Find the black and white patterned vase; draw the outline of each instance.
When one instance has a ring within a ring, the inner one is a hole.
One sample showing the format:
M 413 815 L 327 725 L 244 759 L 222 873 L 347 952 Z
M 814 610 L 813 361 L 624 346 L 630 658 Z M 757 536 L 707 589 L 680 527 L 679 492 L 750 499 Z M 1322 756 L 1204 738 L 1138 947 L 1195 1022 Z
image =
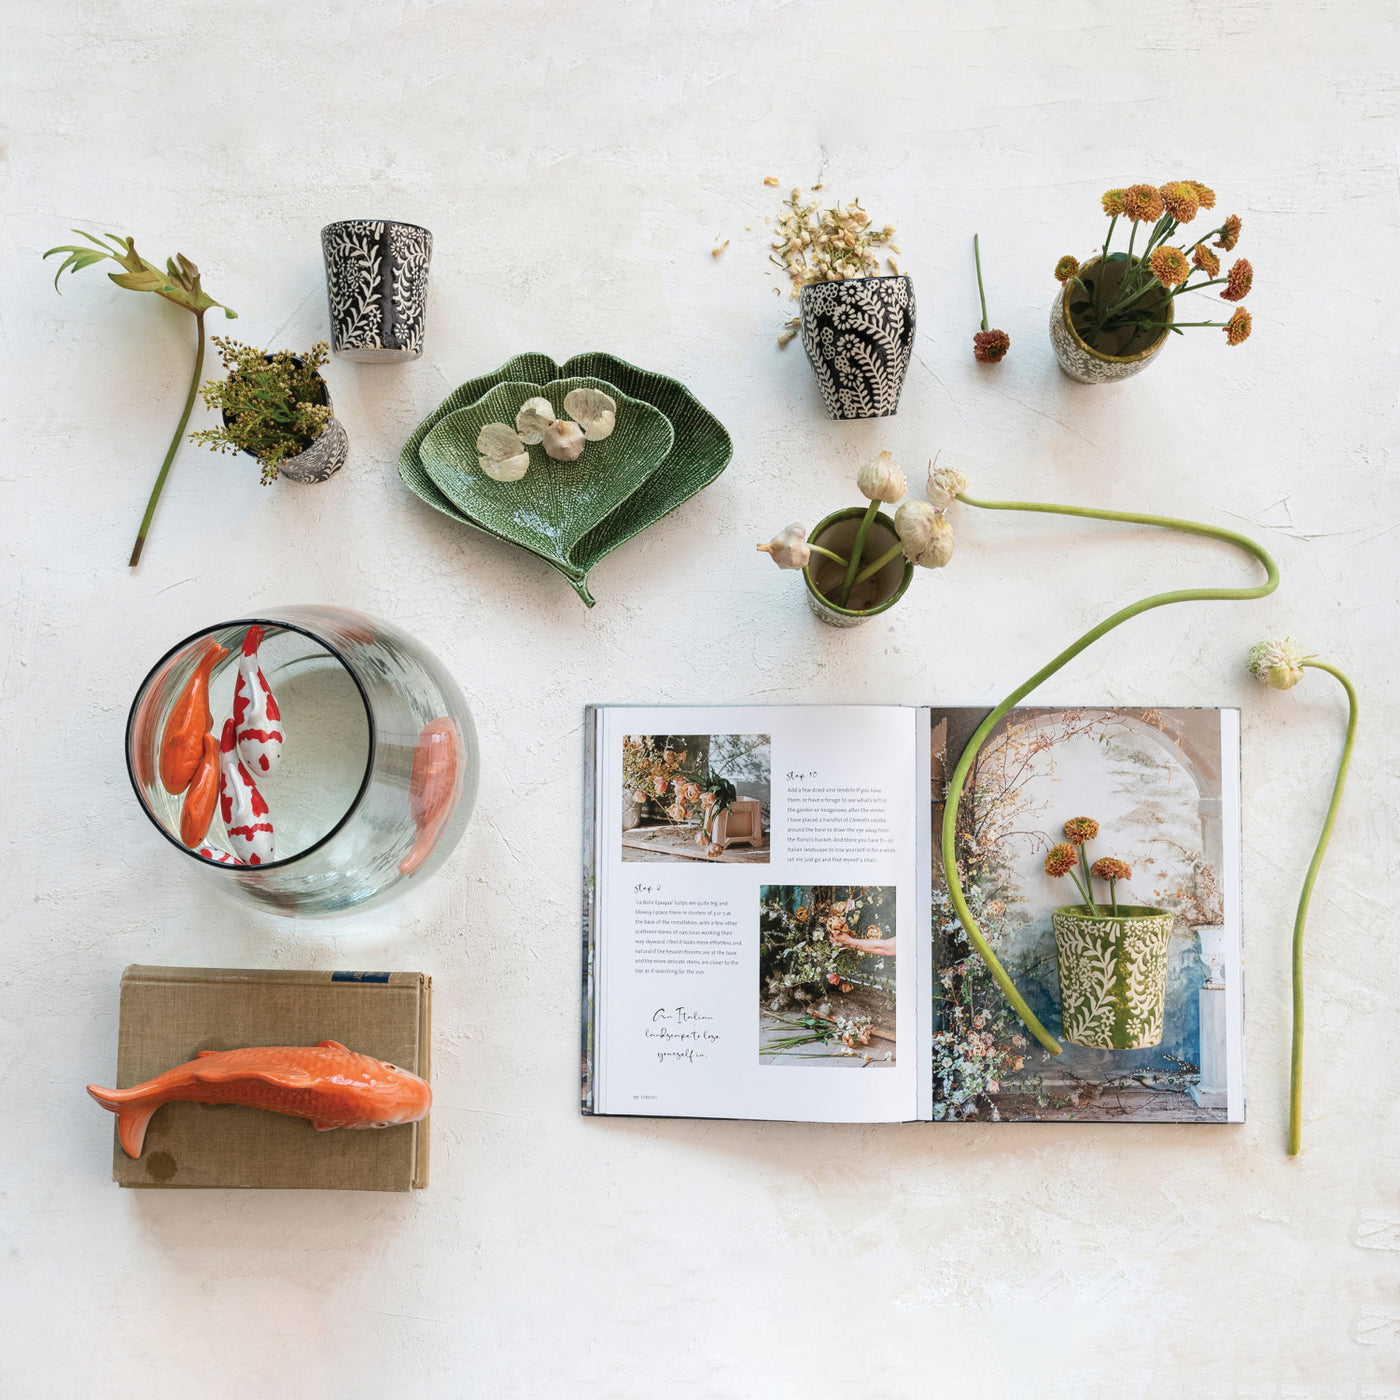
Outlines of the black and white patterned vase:
M 327 225 L 320 233 L 327 278 L 332 350 L 337 356 L 356 361 L 385 363 L 416 359 L 422 354 L 432 234 L 420 226 L 383 220 L 344 220 Z
M 830 417 L 840 420 L 876 418 L 895 415 L 914 345 L 916 319 L 913 286 L 908 276 L 900 275 L 809 284 L 801 292 L 801 337 Z
M 343 467 L 348 457 L 348 436 L 342 422 L 335 416 L 328 386 L 321 378 L 321 402 L 332 409 L 332 416 L 319 437 L 299 454 L 282 460 L 278 466 L 279 476 L 301 484 L 316 484 L 326 481 Z M 226 411 L 222 416 L 227 427 L 229 420 Z M 256 455 L 245 448 L 244 452 L 256 459 Z M 298 365 L 303 363 L 300 357 L 293 356 Z

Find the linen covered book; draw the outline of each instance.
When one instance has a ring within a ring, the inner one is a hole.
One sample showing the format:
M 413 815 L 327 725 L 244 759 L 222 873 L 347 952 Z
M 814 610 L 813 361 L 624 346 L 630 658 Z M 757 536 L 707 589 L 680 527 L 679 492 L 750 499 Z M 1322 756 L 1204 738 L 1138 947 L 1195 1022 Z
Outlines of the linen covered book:
M 121 984 L 116 1088 L 128 1088 L 195 1057 L 198 1051 L 264 1046 L 311 1046 L 328 1039 L 430 1078 L 431 978 L 416 972 L 333 972 L 132 966 L 124 971 Z M 124 1187 L 222 1187 L 408 1191 L 428 1184 L 428 1120 L 384 1129 L 317 1132 L 308 1121 L 249 1107 L 178 1102 L 164 1104 L 151 1119 L 141 1157 L 130 1158 L 114 1138 L 112 1178 Z
M 583 1113 L 864 1122 L 926 1120 L 1239 1122 L 1244 1118 L 1239 712 L 1231 709 L 1026 708 L 1013 711 L 988 735 L 968 773 L 952 834 L 961 888 L 985 939 L 1061 1053 L 1042 1049 L 968 943 L 944 876 L 940 842 L 949 778 L 988 709 L 879 706 L 593 707 L 586 712 Z

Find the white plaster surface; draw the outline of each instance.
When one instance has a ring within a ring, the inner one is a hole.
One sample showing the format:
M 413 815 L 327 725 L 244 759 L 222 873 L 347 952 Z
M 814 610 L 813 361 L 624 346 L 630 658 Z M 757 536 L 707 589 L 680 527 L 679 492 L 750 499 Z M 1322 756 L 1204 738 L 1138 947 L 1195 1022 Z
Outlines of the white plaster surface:
M 0 1128 L 0 1392 L 9 1397 L 1027 1396 L 1132 1398 L 1400 1396 L 1400 1226 L 1395 818 L 1396 432 L 1400 99 L 1396 10 L 1388 2 L 1034 3 L 228 4 L 16 0 L 5 23 L 0 198 L 3 437 Z M 1244 1127 L 841 1127 L 583 1120 L 576 1115 L 581 712 L 586 700 L 992 702 L 1113 605 L 1159 588 L 1254 577 L 1228 550 L 1124 528 L 961 512 L 958 557 L 879 624 L 825 630 L 753 541 L 852 501 L 854 466 L 886 445 L 917 475 L 935 449 L 973 463 L 983 494 L 1113 505 L 1238 525 L 1277 552 L 1284 584 L 1264 603 L 1184 606 L 1135 621 L 1059 675 L 1043 699 L 1244 707 L 1250 1121 Z M 179 865 L 131 799 L 120 750 L 128 700 L 151 659 L 198 625 L 281 601 L 351 603 L 407 627 L 452 667 L 473 702 L 484 748 L 478 815 L 449 865 L 416 896 L 363 918 L 300 925 L 244 912 Z M 81 1091 L 114 1067 L 118 976 L 128 962 L 424 969 L 435 976 L 433 1184 L 414 1197 L 118 1191 L 108 1180 L 111 1122 Z M 595 571 L 591 613 L 544 567 L 420 507 L 392 469 L 401 440 L 449 389 L 516 352 L 605 349 L 681 377 L 733 430 L 736 458 L 719 483 Z M 349 467 L 327 486 L 261 488 L 248 461 L 182 450 L 139 572 L 124 559 L 188 380 L 193 329 L 182 312 L 82 272 L 56 296 L 39 254 L 76 226 L 134 234 L 147 257 L 186 252 L 253 342 L 301 348 L 327 331 L 319 226 L 365 214 L 423 222 L 436 234 L 426 357 L 404 368 L 333 363 L 329 379 L 353 446 Z M 1198 331 L 1128 385 L 1085 389 L 1058 374 L 1045 335 L 1055 258 L 1094 246 L 1103 188 L 1183 176 L 1207 181 L 1244 220 L 1256 333 L 1240 350 Z M 762 221 L 779 203 L 767 174 L 854 197 L 897 226 L 920 304 L 918 351 L 896 420 L 844 426 L 826 421 L 799 345 L 780 353 Z M 1340 743 L 1344 704 L 1325 675 L 1275 695 L 1242 674 L 1247 645 L 1283 629 L 1350 671 L 1366 707 L 1355 771 L 1311 917 L 1306 1151 L 1284 1156 L 1291 911 Z M 982 234 L 993 321 L 1013 337 L 1001 368 L 974 365 L 973 230 Z

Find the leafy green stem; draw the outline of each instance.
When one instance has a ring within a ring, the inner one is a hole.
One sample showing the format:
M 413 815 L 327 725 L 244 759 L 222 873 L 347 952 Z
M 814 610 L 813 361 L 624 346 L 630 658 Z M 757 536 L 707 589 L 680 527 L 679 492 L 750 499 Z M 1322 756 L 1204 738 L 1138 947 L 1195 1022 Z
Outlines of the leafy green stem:
M 967 903 L 958 873 L 956 840 L 958 811 L 971 767 L 990 734 L 1011 709 L 1086 648 L 1124 622 L 1152 609 L 1180 602 L 1249 600 L 1267 596 L 1278 586 L 1279 574 L 1274 560 L 1260 545 L 1242 534 L 1216 526 L 1174 518 L 1044 503 L 980 500 L 961 493 L 956 499 L 971 507 L 1069 516 L 1150 526 L 1218 539 L 1247 552 L 1265 568 L 1266 581 L 1251 588 L 1199 588 L 1178 590 L 1152 595 L 1120 609 L 1089 630 L 1013 691 L 989 713 L 966 746 L 948 782 L 941 833 L 941 856 L 950 899 L 974 949 L 983 959 L 996 982 L 1037 1040 L 1052 1054 L 1060 1054 L 1061 1047 L 1037 1019 L 991 949 Z
M 189 390 L 179 422 L 156 480 L 141 521 L 129 564 L 133 568 L 138 565 L 162 490 L 191 415 L 202 373 L 205 351 L 204 310 L 194 312 L 197 325 L 197 348 L 194 368 Z
M 1315 882 L 1334 829 L 1350 765 L 1358 721 L 1358 701 L 1354 687 L 1346 675 L 1333 665 L 1313 659 L 1304 659 L 1300 665 L 1329 673 L 1342 685 L 1348 700 L 1348 719 L 1344 743 L 1325 820 L 1304 881 L 1295 916 L 1292 947 L 1292 1008 L 1293 1012 L 1288 1153 L 1297 1156 L 1301 1146 L 1303 1038 L 1304 1034 L 1304 937 L 1308 910 Z

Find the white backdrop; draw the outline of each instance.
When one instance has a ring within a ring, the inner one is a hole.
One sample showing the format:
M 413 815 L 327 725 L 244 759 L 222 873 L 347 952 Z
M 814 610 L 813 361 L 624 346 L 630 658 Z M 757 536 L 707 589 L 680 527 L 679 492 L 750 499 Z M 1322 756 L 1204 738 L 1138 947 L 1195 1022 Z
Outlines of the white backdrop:
M 3 1299 L 6 1396 L 656 1396 L 811 1394 L 1151 1397 L 1400 1397 L 1400 1236 L 1395 811 L 1397 137 L 1396 14 L 1388 3 L 906 4 L 190 4 L 19 0 L 3 48 L 3 712 Z M 959 512 L 959 555 L 882 621 L 847 633 L 821 628 L 753 542 L 852 501 L 855 465 L 887 445 L 915 476 L 938 448 L 977 464 L 975 492 L 1199 517 L 1248 530 L 1278 554 L 1283 587 L 1264 603 L 1184 606 L 1135 621 L 1059 676 L 1042 700 L 1244 706 L 1249 1122 L 1241 1128 L 1014 1126 L 846 1128 L 693 1122 L 580 1121 L 576 1113 L 581 710 L 587 700 L 992 702 L 1110 608 L 1156 588 L 1256 577 L 1230 550 L 1118 527 Z M 133 802 L 120 753 L 128 700 L 152 659 L 199 625 L 279 602 L 342 601 L 400 623 L 440 654 L 470 694 L 484 746 L 478 815 L 449 865 L 415 897 L 359 919 L 299 924 L 247 914 L 182 867 Z M 415 1197 L 120 1191 L 107 1181 L 111 1122 L 81 1091 L 113 1071 L 118 974 L 130 962 L 424 969 L 435 977 L 433 1185 Z M 591 613 L 543 565 L 434 516 L 401 487 L 392 463 L 410 428 L 454 386 L 527 348 L 565 356 L 596 347 L 682 378 L 734 433 L 734 464 L 712 488 L 596 570 Z M 185 314 L 84 271 L 56 296 L 39 254 L 77 226 L 134 235 L 148 258 L 184 251 L 254 343 L 301 348 L 327 332 L 318 228 L 342 216 L 402 217 L 436 234 L 426 357 L 409 367 L 329 366 L 352 460 L 327 486 L 261 488 L 249 461 L 182 450 L 138 573 L 124 560 L 188 381 L 193 330 Z M 1102 189 L 1181 176 L 1208 182 L 1244 221 L 1256 331 L 1242 349 L 1199 331 L 1126 386 L 1084 389 L 1058 374 L 1045 335 L 1054 259 L 1102 237 Z M 767 174 L 864 203 L 896 226 L 920 304 L 917 354 L 896 420 L 843 426 L 826 421 L 799 344 L 780 353 L 762 217 L 778 207 Z M 1283 629 L 1352 673 L 1366 706 L 1355 774 L 1313 909 L 1306 1154 L 1285 1158 L 1289 927 L 1339 745 L 1345 707 L 1326 676 L 1277 696 L 1243 675 L 1247 645 Z M 1013 339 L 1000 368 L 974 365 L 973 231 L 981 231 L 992 317 Z

